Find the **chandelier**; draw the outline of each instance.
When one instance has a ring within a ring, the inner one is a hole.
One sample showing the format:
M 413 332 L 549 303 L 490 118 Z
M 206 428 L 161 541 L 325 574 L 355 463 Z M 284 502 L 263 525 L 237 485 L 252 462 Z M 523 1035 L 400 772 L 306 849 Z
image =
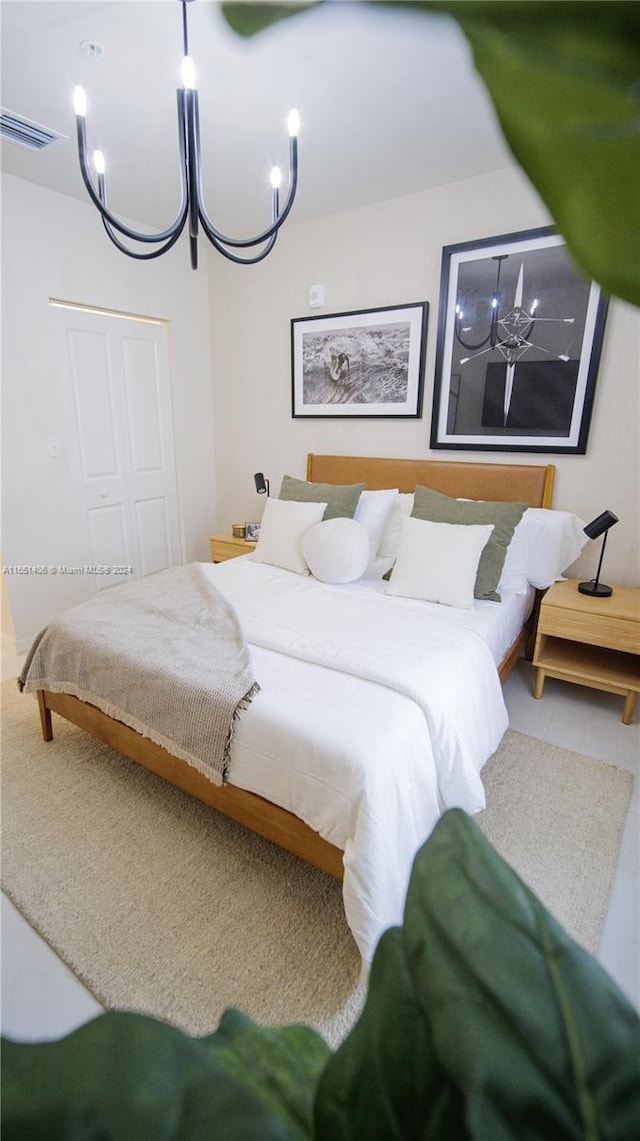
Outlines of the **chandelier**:
M 290 143 L 289 168 L 289 185 L 285 203 L 280 210 L 281 171 L 275 166 L 271 172 L 272 202 L 272 224 L 252 238 L 239 239 L 226 236 L 213 225 L 204 205 L 202 189 L 199 107 L 193 62 L 189 54 L 187 4 L 192 0 L 179 0 L 182 6 L 183 51 L 182 72 L 182 88 L 177 89 L 178 134 L 181 187 L 181 201 L 175 221 L 164 231 L 153 233 L 137 232 L 118 219 L 108 208 L 105 175 L 106 166 L 103 153 L 97 149 L 93 155 L 93 167 L 98 180 L 95 187 L 88 160 L 86 118 L 86 96 L 82 87 L 75 86 L 74 93 L 78 149 L 81 174 L 89 196 L 100 213 L 105 230 L 113 243 L 122 253 L 139 260 L 148 260 L 164 254 L 175 244 L 188 223 L 191 267 L 196 270 L 198 263 L 197 240 L 200 226 L 215 249 L 229 260 L 239 264 L 255 264 L 265 258 L 273 248 L 280 228 L 289 214 L 296 196 L 298 167 L 297 144 L 299 117 L 297 110 L 289 111 L 288 124 Z M 118 235 L 153 249 L 130 249 Z M 256 245 L 264 248 L 249 256 L 240 256 L 233 250 L 252 250 Z
M 533 348 L 564 361 L 571 359 L 566 353 L 555 354 L 539 345 L 534 345 L 530 338 L 535 328 L 542 322 L 573 324 L 575 318 L 538 317 L 537 312 L 539 303 L 537 297 L 532 301 L 528 310 L 523 307 L 524 279 L 524 264 L 521 263 L 515 291 L 513 306 L 503 315 L 501 308 L 503 300 L 500 285 L 502 264 L 510 255 L 503 254 L 492 257 L 497 263 L 496 283 L 490 299 L 491 312 L 488 330 L 485 336 L 475 342 L 466 341 L 462 334 L 474 332 L 472 326 L 463 327 L 464 312 L 459 301 L 455 308 L 454 334 L 459 343 L 474 355 L 459 359 L 460 366 L 485 353 L 497 350 L 509 366 L 514 367 L 517 362 L 528 350 Z

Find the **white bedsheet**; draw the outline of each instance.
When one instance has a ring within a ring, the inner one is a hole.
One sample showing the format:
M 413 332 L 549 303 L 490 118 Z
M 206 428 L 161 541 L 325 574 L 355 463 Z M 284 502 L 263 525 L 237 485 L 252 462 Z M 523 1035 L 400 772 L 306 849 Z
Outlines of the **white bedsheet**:
M 290 810 L 345 853 L 344 899 L 346 916 L 365 962 L 369 962 L 380 934 L 387 926 L 400 922 L 413 856 L 430 832 L 444 807 L 458 806 L 473 814 L 485 806 L 480 769 L 497 747 L 509 722 L 495 665 L 521 625 L 523 602 L 478 603 L 469 612 L 386 595 L 380 583 L 336 587 L 254 562 L 250 556 L 217 564 L 202 564 L 202 569 L 234 605 L 249 643 L 261 691 L 241 717 L 235 732 L 229 777 L 232 782 Z

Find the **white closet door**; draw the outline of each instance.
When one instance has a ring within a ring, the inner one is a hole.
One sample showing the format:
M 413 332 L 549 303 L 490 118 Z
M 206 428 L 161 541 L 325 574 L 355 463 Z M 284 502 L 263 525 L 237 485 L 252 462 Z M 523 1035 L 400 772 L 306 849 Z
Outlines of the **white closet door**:
M 52 306 L 61 372 L 66 389 L 69 414 L 68 449 L 77 506 L 81 512 L 87 567 L 131 567 L 133 577 L 142 577 L 179 563 L 179 534 L 173 442 L 167 332 L 164 324 L 71 308 Z M 132 575 L 114 572 L 83 575 L 98 590 L 130 580 Z

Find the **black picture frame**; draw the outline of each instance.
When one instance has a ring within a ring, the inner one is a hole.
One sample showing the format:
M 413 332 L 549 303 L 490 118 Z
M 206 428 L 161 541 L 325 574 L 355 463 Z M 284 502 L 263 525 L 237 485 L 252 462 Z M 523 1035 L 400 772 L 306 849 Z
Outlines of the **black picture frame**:
M 609 300 L 597 284 L 586 279 L 575 266 L 556 227 L 544 227 L 443 247 L 430 444 L 431 449 L 585 454 Z
M 428 304 L 424 301 L 402 305 L 364 309 L 341 313 L 315 315 L 291 319 L 292 418 L 373 418 L 414 419 L 422 416 Z

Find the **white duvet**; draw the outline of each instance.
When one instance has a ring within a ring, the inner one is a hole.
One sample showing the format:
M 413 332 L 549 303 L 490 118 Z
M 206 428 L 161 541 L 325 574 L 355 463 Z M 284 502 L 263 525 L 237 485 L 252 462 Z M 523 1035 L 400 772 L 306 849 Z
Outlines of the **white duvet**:
M 331 587 L 311 578 L 257 563 L 250 556 L 215 565 L 202 563 L 203 571 L 234 606 L 248 641 L 261 691 L 239 720 L 235 733 L 229 777 L 230 782 L 263 796 L 298 815 L 327 840 L 344 850 L 344 900 L 346 917 L 365 962 L 369 963 L 382 930 L 400 921 L 413 858 L 445 807 L 458 806 L 473 814 L 486 804 L 479 771 L 500 743 L 508 721 L 486 623 L 503 608 L 495 603 L 478 604 L 469 612 L 386 595 L 381 587 Z

